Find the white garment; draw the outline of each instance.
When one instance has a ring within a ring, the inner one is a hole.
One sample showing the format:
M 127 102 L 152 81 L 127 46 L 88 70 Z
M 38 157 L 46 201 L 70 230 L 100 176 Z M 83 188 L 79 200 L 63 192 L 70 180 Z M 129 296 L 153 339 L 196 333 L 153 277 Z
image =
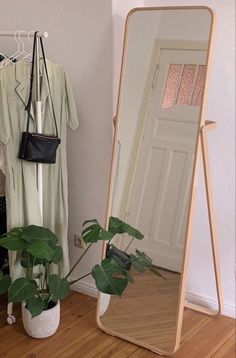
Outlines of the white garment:
M 2 144 L 0 142 L 0 196 L 5 196 L 5 178 L 6 172 L 5 161 L 5 157 L 4 148 Z
M 0 171 L 0 197 L 5 196 L 5 177 L 1 170 Z
M 0 142 L 0 169 L 4 175 L 6 175 L 6 171 L 5 158 L 5 154 L 4 147 Z

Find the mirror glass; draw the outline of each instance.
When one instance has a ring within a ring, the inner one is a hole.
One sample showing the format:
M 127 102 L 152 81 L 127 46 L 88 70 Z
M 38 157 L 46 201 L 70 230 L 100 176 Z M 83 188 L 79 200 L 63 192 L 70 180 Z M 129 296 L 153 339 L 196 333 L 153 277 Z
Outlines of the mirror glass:
M 118 217 L 139 230 L 144 234 L 144 240 L 133 240 L 127 249 L 129 239 L 121 235 L 113 241 L 118 248 L 130 254 L 137 249 L 148 255 L 165 279 L 161 278 L 149 271 L 142 273 L 136 271 L 132 272 L 135 283 L 131 283 L 121 297 L 100 294 L 98 313 L 100 326 L 106 331 L 159 352 L 171 352 L 175 348 L 177 324 L 179 315 L 179 302 L 184 253 L 197 144 L 200 125 L 200 117 L 205 83 L 208 54 L 212 23 L 212 15 L 208 8 L 173 8 L 171 9 L 135 9 L 129 16 L 127 22 L 123 63 L 117 117 L 117 124 L 113 165 L 114 170 L 111 215 Z

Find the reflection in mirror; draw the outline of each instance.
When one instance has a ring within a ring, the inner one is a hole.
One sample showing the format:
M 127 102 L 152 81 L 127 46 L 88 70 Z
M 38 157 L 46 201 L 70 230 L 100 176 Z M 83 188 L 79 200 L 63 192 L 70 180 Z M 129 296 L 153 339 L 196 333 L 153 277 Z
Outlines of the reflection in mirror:
M 116 136 L 115 171 L 112 208 L 112 215 L 120 218 L 144 233 L 144 240 L 129 243 L 125 236 L 116 237 L 113 243 L 120 249 L 132 254 L 137 249 L 143 251 L 152 259 L 154 264 L 166 279 L 164 280 L 148 271 L 144 273 L 131 272 L 135 282 L 130 284 L 121 298 L 107 295 L 101 294 L 98 312 L 100 324 L 104 330 L 159 352 L 170 352 L 175 349 L 179 312 L 179 300 L 183 262 L 197 141 L 199 132 L 201 108 L 204 90 L 212 19 L 212 13 L 206 8 L 175 8 L 171 9 L 140 9 L 132 12 L 127 23 L 126 40 L 117 117 L 118 123 Z

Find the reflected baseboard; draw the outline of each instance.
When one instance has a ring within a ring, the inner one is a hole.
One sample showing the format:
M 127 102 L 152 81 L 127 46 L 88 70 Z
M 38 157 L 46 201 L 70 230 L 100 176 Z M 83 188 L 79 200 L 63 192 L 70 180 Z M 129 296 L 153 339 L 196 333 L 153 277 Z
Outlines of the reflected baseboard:
M 85 282 L 81 281 L 81 282 L 76 283 L 71 286 L 71 289 L 74 291 L 76 291 L 84 294 L 89 296 L 97 298 L 98 296 L 98 291 L 95 285 L 92 283 L 84 281 Z
M 216 299 L 213 299 L 209 297 L 203 296 L 201 296 L 197 294 L 189 292 L 186 292 L 186 296 L 185 297 L 188 302 L 200 305 L 204 307 L 216 310 L 218 309 L 218 304 Z M 224 308 L 222 314 L 222 315 L 233 318 L 236 318 L 236 307 L 232 305 L 224 304 Z

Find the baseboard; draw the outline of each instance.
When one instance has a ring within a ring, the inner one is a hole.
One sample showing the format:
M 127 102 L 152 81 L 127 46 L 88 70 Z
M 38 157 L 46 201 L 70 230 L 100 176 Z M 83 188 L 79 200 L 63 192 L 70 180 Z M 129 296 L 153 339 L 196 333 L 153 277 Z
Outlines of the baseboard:
M 218 307 L 217 301 L 211 298 L 198 295 L 194 293 L 188 292 L 187 292 L 185 297 L 187 301 L 191 302 L 192 303 L 200 305 L 217 311 Z M 233 318 L 236 318 L 236 307 L 232 305 L 224 304 L 222 315 Z
M 98 291 L 95 285 L 91 283 L 82 282 L 78 282 L 72 285 L 72 290 L 85 294 L 89 296 L 97 298 L 98 294 Z
M 188 292 L 186 294 L 186 300 L 192 303 L 198 304 L 208 308 L 215 309 L 215 310 L 218 308 L 217 301 L 211 298 L 198 295 L 194 293 Z M 95 285 L 91 283 L 82 282 L 78 282 L 78 283 L 73 284 L 72 289 L 81 293 L 97 298 L 98 294 L 98 291 Z M 227 316 L 232 318 L 236 318 L 236 307 L 231 305 L 225 304 L 223 310 L 222 315 Z

